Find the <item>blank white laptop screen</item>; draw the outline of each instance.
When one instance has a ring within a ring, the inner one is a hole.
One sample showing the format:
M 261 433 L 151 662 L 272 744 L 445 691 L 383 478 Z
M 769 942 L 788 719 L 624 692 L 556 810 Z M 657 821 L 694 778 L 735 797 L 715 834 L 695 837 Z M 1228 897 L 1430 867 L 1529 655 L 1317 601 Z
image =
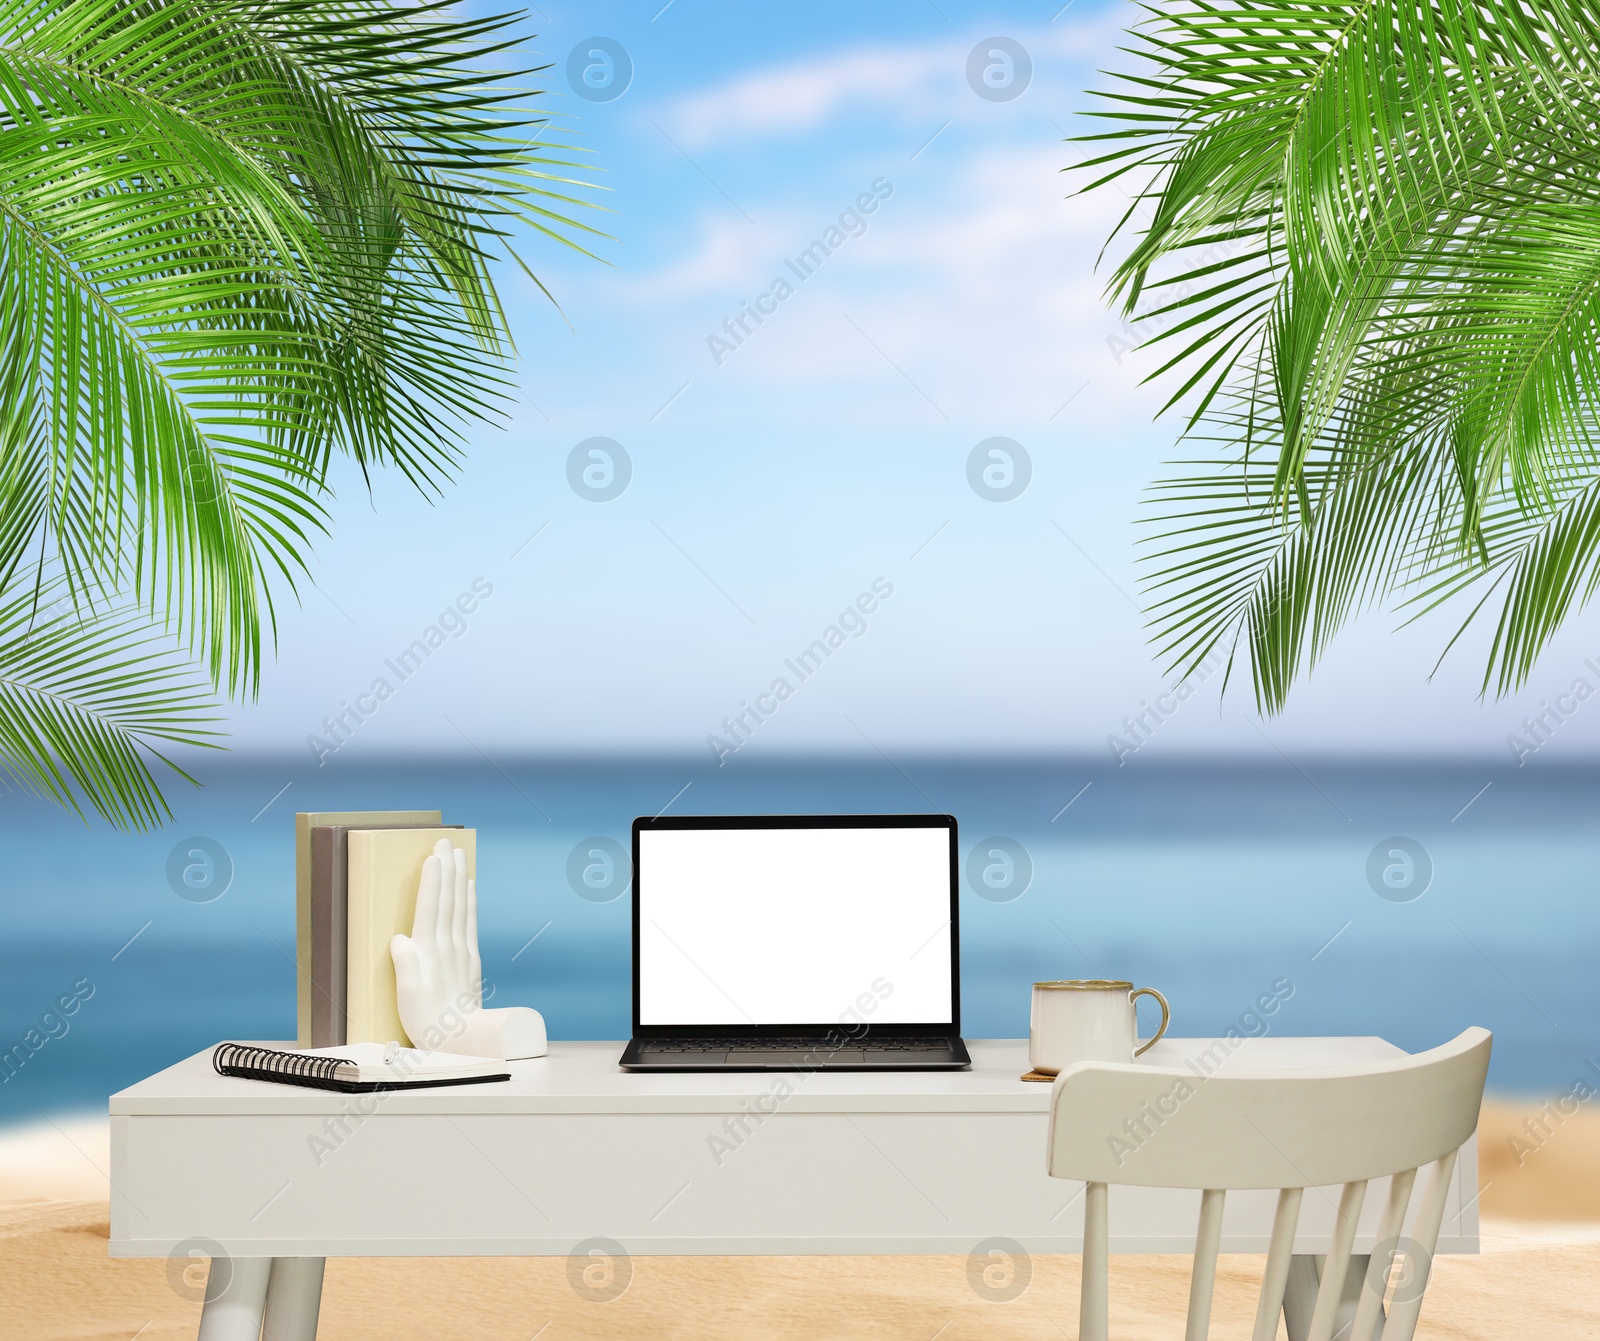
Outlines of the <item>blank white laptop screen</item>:
M 950 835 L 945 827 L 642 830 L 639 835 L 639 1023 L 643 1025 L 818 1025 L 858 1019 L 867 1024 L 951 1024 Z

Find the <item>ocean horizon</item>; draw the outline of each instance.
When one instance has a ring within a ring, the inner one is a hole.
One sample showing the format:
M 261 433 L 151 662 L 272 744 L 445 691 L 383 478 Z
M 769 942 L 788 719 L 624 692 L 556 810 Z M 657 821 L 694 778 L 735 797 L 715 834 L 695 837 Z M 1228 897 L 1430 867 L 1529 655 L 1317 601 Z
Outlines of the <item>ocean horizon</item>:
M 485 977 L 495 1002 L 540 1008 L 553 1038 L 624 1038 L 629 1030 L 630 906 L 625 887 L 580 893 L 568 861 L 592 837 L 627 845 L 630 822 L 639 814 L 949 812 L 960 822 L 962 1031 L 973 1038 L 1025 1035 L 1031 982 L 1042 978 L 1114 976 L 1161 989 L 1171 1001 L 1175 1037 L 1240 1032 L 1377 1034 L 1415 1052 L 1478 1024 L 1496 1033 L 1490 1087 L 1505 1094 L 1566 1093 L 1600 1055 L 1600 990 L 1592 961 L 1600 936 L 1600 765 L 1457 757 L 1424 760 L 1325 758 L 1282 761 L 1027 756 L 915 755 L 773 759 L 734 755 L 721 767 L 706 756 L 338 759 L 319 769 L 305 756 L 205 760 L 205 787 L 169 786 L 174 821 L 156 834 L 122 834 L 13 791 L 0 814 L 9 847 L 11 896 L 0 962 L 0 1123 L 65 1112 L 104 1111 L 108 1094 L 221 1039 L 292 1039 L 295 1012 L 293 814 L 302 809 L 429 807 L 478 830 L 480 921 Z M 1281 981 L 1293 990 L 1269 1022 L 1252 1013 L 1255 999 Z M 985 884 L 986 852 L 1007 851 L 1012 883 Z M 63 994 L 79 1000 L 69 1017 L 55 1009 Z

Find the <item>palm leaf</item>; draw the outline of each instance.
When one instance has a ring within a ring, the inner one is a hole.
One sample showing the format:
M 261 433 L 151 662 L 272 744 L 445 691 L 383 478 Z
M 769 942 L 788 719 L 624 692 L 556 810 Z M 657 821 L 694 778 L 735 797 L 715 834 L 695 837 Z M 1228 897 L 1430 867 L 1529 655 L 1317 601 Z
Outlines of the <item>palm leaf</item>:
M 0 606 L 0 771 L 15 784 L 82 814 L 85 803 L 118 825 L 144 829 L 160 824 L 171 815 L 150 768 L 157 761 L 190 782 L 194 780 L 160 751 L 174 746 L 201 747 L 215 744 L 220 734 L 209 728 L 217 705 L 203 677 L 195 673 L 174 641 L 136 611 L 113 612 L 88 625 L 79 620 L 58 582 L 40 591 L 13 592 Z
M 1154 639 L 1172 666 L 1188 668 L 1219 646 L 1248 655 L 1259 706 L 1275 712 L 1354 611 L 1388 600 L 1418 610 L 1476 596 L 1465 623 L 1499 612 L 1484 683 L 1502 694 L 1522 683 L 1555 630 L 1595 594 L 1600 535 L 1595 516 L 1600 343 L 1600 171 L 1592 129 L 1600 112 L 1599 15 L 1569 0 L 1533 8 L 1494 0 L 1358 0 L 1183 0 L 1151 8 L 1133 48 L 1143 67 L 1110 96 L 1095 184 L 1133 174 L 1150 218 L 1116 268 L 1110 287 L 1130 315 L 1160 311 L 1173 349 L 1153 376 L 1182 376 L 1174 401 L 1189 398 L 1188 433 L 1213 448 L 1199 470 L 1161 484 L 1148 587 Z
M 582 251 L 587 184 L 548 116 L 526 108 L 522 76 L 488 66 L 513 45 L 509 17 L 453 19 L 442 4 L 394 7 L 363 0 L 0 0 L 0 403 L 1 575 L 18 589 L 60 578 L 80 616 L 95 619 L 131 600 L 198 657 L 219 689 L 251 694 L 271 645 L 273 591 L 292 590 L 326 518 L 325 480 L 333 454 L 348 454 L 366 471 L 392 467 L 429 492 L 454 474 L 467 425 L 500 414 L 511 390 L 512 343 L 492 274 L 511 231 L 524 227 Z

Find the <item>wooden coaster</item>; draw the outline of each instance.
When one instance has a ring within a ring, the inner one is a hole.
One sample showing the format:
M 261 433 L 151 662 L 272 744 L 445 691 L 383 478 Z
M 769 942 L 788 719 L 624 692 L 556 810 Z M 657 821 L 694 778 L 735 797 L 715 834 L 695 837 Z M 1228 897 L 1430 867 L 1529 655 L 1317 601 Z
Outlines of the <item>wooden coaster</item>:
M 1033 1069 L 1019 1077 L 1023 1081 L 1032 1082 L 1053 1083 L 1057 1077 L 1053 1074 L 1046 1074 Z

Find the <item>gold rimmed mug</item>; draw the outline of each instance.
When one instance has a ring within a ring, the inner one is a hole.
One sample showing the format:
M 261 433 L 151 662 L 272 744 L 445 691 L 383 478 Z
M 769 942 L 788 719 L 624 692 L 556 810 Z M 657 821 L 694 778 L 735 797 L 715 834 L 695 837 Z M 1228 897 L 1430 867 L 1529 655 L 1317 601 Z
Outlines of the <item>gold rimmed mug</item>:
M 1059 980 L 1034 983 L 1030 1023 L 1030 1063 L 1036 1073 L 1050 1077 L 1079 1061 L 1128 1062 L 1146 1051 L 1165 1034 L 1170 1022 L 1170 1008 L 1163 994 L 1154 988 L 1135 988 L 1132 982 L 1116 980 Z M 1154 1036 L 1140 1043 L 1137 1030 L 1136 1003 L 1140 996 L 1152 996 L 1161 1007 L 1162 1021 Z

